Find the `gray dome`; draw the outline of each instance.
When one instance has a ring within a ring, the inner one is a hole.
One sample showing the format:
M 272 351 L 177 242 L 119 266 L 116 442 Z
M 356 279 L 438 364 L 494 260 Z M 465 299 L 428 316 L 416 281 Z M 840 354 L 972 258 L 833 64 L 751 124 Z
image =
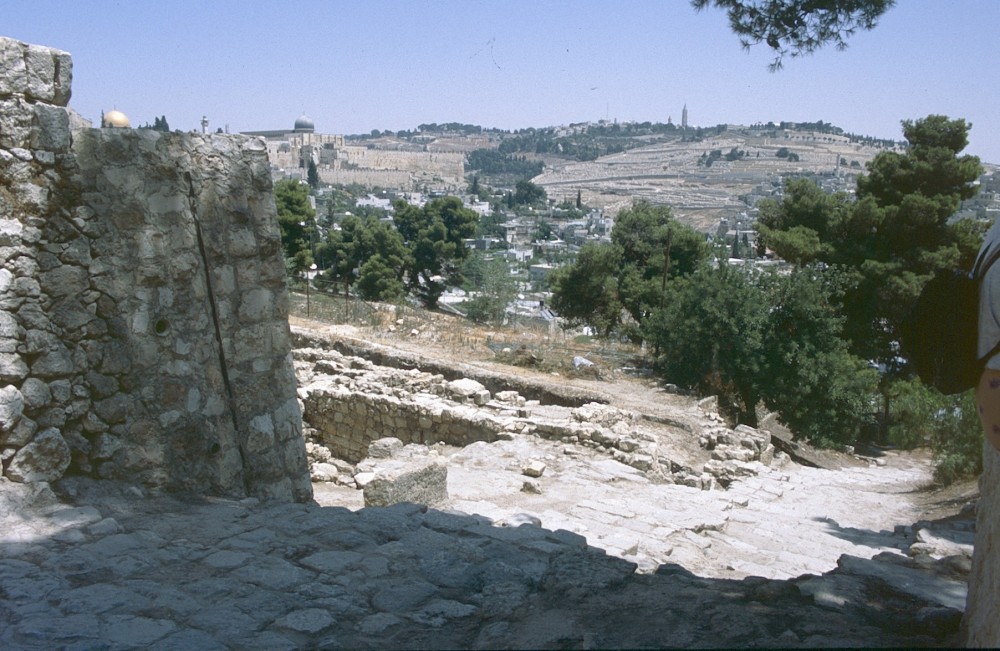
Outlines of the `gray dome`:
M 304 114 L 297 118 L 294 124 L 294 131 L 299 132 L 313 132 L 315 128 L 314 123 L 309 117 Z

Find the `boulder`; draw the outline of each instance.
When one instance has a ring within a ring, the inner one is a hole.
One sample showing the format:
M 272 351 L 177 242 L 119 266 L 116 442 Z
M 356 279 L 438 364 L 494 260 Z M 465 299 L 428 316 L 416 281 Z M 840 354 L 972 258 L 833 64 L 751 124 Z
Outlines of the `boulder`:
M 431 506 L 445 502 L 448 498 L 447 487 L 447 466 L 439 460 L 427 458 L 428 459 L 413 459 L 379 468 L 372 480 L 364 486 L 364 502 L 366 507 L 383 506 L 406 502 L 421 504 Z
M 404 446 L 403 442 L 399 439 L 394 437 L 386 437 L 370 442 L 368 449 L 368 455 L 370 458 L 383 459 L 391 458 L 402 450 Z
M 20 482 L 50 482 L 60 478 L 71 463 L 71 450 L 66 441 L 55 428 L 49 428 L 40 433 L 27 445 L 20 449 L 11 461 L 6 473 L 10 479 Z
M 546 464 L 538 460 L 532 460 L 522 467 L 522 474 L 528 477 L 534 478 L 538 478 L 542 476 L 546 469 Z
M 22 415 L 24 407 L 24 399 L 22 394 L 16 387 L 8 385 L 0 389 L 0 433 L 5 432 L 10 432 L 18 422 Z
M 332 464 L 320 462 L 311 464 L 311 477 L 313 482 L 331 482 L 336 480 L 340 474 L 336 466 L 332 465 Z

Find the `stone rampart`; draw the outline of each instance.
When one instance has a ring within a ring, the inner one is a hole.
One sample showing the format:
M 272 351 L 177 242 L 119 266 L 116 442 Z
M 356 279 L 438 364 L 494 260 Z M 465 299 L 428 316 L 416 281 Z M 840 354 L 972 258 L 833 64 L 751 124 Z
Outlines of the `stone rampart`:
M 72 65 L 68 54 L 0 38 L 0 445 L 5 477 L 17 481 L 53 481 L 68 471 L 125 479 L 171 490 L 308 500 L 311 493 L 291 358 L 284 269 L 266 151 L 260 140 L 245 137 L 124 129 L 70 129 L 69 92 Z

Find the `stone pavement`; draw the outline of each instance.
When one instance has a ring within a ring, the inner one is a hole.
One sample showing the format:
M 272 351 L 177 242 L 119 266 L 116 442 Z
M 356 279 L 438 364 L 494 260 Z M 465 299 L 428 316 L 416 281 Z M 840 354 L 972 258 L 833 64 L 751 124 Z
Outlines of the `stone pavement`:
M 518 439 L 460 449 L 449 464 L 452 502 L 438 510 L 407 503 L 380 509 L 211 499 L 183 501 L 119 483 L 66 478 L 52 491 L 4 481 L 0 488 L 0 649 L 133 649 L 492 648 L 935 646 L 956 644 L 964 596 L 960 552 L 934 562 L 928 555 L 911 558 L 901 552 L 921 537 L 933 548 L 962 550 L 963 524 L 929 533 L 934 523 L 885 531 L 873 525 L 875 502 L 906 503 L 890 493 L 906 489 L 893 467 L 834 472 L 792 467 L 733 485 L 727 492 L 648 484 L 629 476 L 635 470 L 603 457 L 561 467 L 554 442 L 549 454 Z M 525 452 L 544 458 L 548 468 L 537 481 L 541 494 L 525 493 L 511 484 Z M 532 511 L 511 498 L 511 489 L 526 500 L 548 498 L 547 508 Z M 484 465 L 478 488 L 461 473 L 477 463 Z M 510 467 L 501 473 L 486 465 L 489 458 Z M 317 499 L 333 502 L 338 494 L 317 490 Z M 469 514 L 477 504 L 486 515 Z
M 921 516 L 904 494 L 930 479 L 927 470 L 897 457 L 892 466 L 861 467 L 832 471 L 789 464 L 779 469 L 760 466 L 758 475 L 735 482 L 728 490 L 699 490 L 675 484 L 655 484 L 639 471 L 587 449 L 529 437 L 518 437 L 511 441 L 470 444 L 449 458 L 449 506 L 462 511 L 479 514 L 501 522 L 520 513 L 535 517 L 548 529 L 566 529 L 586 537 L 589 544 L 638 564 L 639 571 L 651 572 L 666 561 L 680 564 L 702 576 L 737 579 L 752 575 L 781 580 L 809 573 L 819 574 L 834 569 L 842 553 L 868 558 L 883 552 L 903 553 L 914 541 L 914 532 L 906 528 Z M 526 493 L 521 467 L 528 458 L 543 462 L 547 469 Z

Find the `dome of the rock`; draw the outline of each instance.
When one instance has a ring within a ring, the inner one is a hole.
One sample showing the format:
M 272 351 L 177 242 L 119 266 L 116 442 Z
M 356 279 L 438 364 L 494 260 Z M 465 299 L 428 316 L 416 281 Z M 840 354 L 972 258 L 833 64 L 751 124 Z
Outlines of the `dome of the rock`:
M 112 110 L 103 115 L 102 127 L 113 128 L 130 128 L 130 124 L 129 120 L 125 114 L 117 110 Z

